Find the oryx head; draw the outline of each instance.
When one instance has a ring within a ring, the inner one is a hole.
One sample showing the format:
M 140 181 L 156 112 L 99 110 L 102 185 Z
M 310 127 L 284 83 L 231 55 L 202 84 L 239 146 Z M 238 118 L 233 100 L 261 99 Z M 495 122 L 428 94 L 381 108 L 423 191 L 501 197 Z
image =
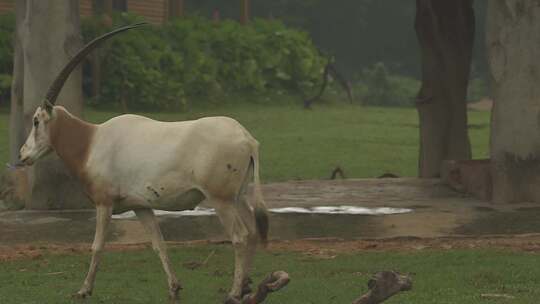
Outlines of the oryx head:
M 50 141 L 49 130 L 49 123 L 53 117 L 52 110 L 47 110 L 44 106 L 39 106 L 32 117 L 32 128 L 28 137 L 25 143 L 20 149 L 19 158 L 20 162 L 25 165 L 31 165 L 36 161 L 46 155 L 53 150 Z
M 41 105 L 37 109 L 32 118 L 32 128 L 25 144 L 21 147 L 19 155 L 19 166 L 26 165 L 31 165 L 44 156 L 53 150 L 51 142 L 51 135 L 49 127 L 55 118 L 55 102 L 65 82 L 75 67 L 94 49 L 102 42 L 115 35 L 130 29 L 138 27 L 147 23 L 139 23 L 119 28 L 94 39 L 81 49 L 65 66 L 61 71 L 50 87 Z

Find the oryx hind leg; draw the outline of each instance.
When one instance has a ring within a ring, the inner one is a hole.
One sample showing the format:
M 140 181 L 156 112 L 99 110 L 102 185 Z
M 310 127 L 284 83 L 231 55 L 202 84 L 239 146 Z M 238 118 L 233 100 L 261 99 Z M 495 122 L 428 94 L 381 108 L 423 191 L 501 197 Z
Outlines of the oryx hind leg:
M 243 197 L 233 201 L 217 201 L 213 204 L 226 232 L 232 243 L 235 253 L 235 266 L 233 282 L 229 297 L 239 299 L 249 291 L 248 280 L 248 276 L 255 252 L 257 241 L 258 240 L 254 215 L 252 210 Z
M 153 248 L 158 254 L 161 261 L 168 280 L 169 292 L 169 298 L 172 303 L 178 303 L 179 299 L 178 294 L 181 288 L 176 276 L 175 272 L 172 267 L 167 253 L 167 249 L 159 225 L 152 209 L 137 209 L 135 212 L 138 218 L 151 238 Z

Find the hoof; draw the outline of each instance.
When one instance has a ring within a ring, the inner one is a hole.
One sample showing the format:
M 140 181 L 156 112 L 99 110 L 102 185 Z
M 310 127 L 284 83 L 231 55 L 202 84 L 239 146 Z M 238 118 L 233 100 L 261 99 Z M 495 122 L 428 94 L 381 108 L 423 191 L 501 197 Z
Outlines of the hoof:
M 91 296 L 92 292 L 88 290 L 84 289 L 81 289 L 76 293 L 72 295 L 72 298 L 76 299 L 81 300 L 85 299 Z
M 242 298 L 247 295 L 251 293 L 252 291 L 252 287 L 251 289 L 250 285 L 253 281 L 249 277 L 245 279 L 244 278 L 243 283 L 241 297 Z
M 182 288 L 180 284 L 178 283 L 172 283 L 169 288 L 169 302 L 172 304 L 178 304 L 179 302 L 179 292 Z
M 238 298 L 230 296 L 229 296 L 225 299 L 224 304 L 241 304 L 241 300 Z
M 180 303 L 179 296 L 177 295 L 175 296 L 169 296 L 169 303 L 172 304 L 178 304 Z
M 177 298 L 169 298 L 169 303 L 172 304 L 179 304 L 180 302 L 179 297 L 175 297 Z

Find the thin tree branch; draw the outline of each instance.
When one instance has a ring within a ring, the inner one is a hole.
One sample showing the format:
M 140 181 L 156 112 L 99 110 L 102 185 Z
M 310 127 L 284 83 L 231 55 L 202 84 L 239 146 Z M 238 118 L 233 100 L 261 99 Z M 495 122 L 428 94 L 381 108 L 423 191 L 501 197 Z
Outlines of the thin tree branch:
M 328 63 L 325 67 L 323 74 L 323 82 L 317 95 L 310 98 L 304 99 L 304 108 L 309 109 L 312 103 L 321 98 L 324 93 L 326 89 L 328 84 L 329 78 L 331 76 L 336 79 L 346 92 L 348 96 L 349 100 L 352 105 L 353 101 L 353 97 L 352 88 L 349 81 L 347 81 L 337 69 L 333 63 L 331 59 L 328 59 Z

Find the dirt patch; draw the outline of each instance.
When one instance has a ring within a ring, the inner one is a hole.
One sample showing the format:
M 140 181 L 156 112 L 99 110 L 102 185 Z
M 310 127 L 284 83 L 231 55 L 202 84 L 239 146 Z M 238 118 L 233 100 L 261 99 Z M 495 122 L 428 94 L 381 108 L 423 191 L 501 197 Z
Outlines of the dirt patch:
M 468 104 L 468 109 L 480 111 L 491 111 L 491 110 L 493 106 L 493 100 L 489 98 L 483 98 L 477 102 L 471 103 Z
M 332 239 L 310 240 L 303 240 L 272 242 L 270 246 L 270 251 L 276 251 L 299 252 L 309 256 L 321 258 L 331 258 L 339 254 L 348 253 L 346 254 L 374 251 L 401 251 L 442 250 L 469 249 L 503 249 L 524 252 L 536 252 L 540 253 L 540 235 L 536 234 L 532 235 L 506 236 L 443 238 L 399 238 L 380 240 L 367 240 L 347 241 Z
M 60 255 L 83 254 L 91 254 L 91 244 L 86 243 L 72 244 L 52 244 L 36 243 L 34 244 L 19 244 L 12 246 L 0 246 L 0 262 L 21 259 L 38 259 L 45 255 Z M 133 251 L 151 249 L 152 247 L 150 243 L 143 243 L 139 244 L 106 244 L 105 249 L 107 251 Z M 170 246 L 190 246 L 208 244 L 208 241 L 192 241 L 194 242 L 171 243 Z
M 288 241 L 271 241 L 267 250 L 277 254 L 281 252 L 294 252 L 301 253 L 309 257 L 324 259 L 331 259 L 340 254 L 350 254 L 366 252 L 396 251 L 403 252 L 430 250 L 482 249 L 501 249 L 519 252 L 527 252 L 540 253 L 540 234 L 510 235 L 475 237 L 427 238 L 404 237 L 379 240 L 362 240 L 348 241 L 334 238 L 294 240 Z M 12 246 L 0 246 L 0 262 L 24 259 L 39 259 L 45 255 L 90 254 L 90 244 L 72 244 L 68 245 L 58 244 L 27 244 Z M 110 244 L 106 246 L 106 251 L 133 251 L 150 249 L 151 245 L 147 243 L 130 245 L 124 244 Z M 212 245 L 221 244 L 227 244 L 230 242 L 200 241 L 192 241 L 188 242 L 168 242 L 168 246 L 172 248 L 177 247 Z
M 476 219 L 456 228 L 455 234 L 474 235 L 505 234 L 516 234 L 537 233 L 540 229 L 540 221 L 537 220 L 540 216 L 540 207 L 521 207 L 513 210 L 502 212 L 496 212 L 492 211 L 480 215 Z
M 385 239 L 399 237 L 431 238 L 505 234 L 540 233 L 540 225 L 537 219 L 540 215 L 540 206 L 532 203 L 512 204 L 493 204 L 472 198 L 453 191 L 437 179 L 394 178 L 390 179 L 356 179 L 325 181 L 297 181 L 264 185 L 263 191 L 269 209 L 289 207 L 310 208 L 320 206 L 348 206 L 370 208 L 386 207 L 412 209 L 409 213 L 389 215 L 333 215 L 272 213 L 270 219 L 270 238 L 274 240 L 289 240 L 330 237 L 348 240 L 371 239 Z M 48 244 L 83 244 L 92 242 L 95 228 L 95 212 L 91 210 L 75 210 L 71 211 L 32 211 L 0 212 L 0 246 L 13 246 L 37 243 Z M 182 217 L 163 216 L 158 219 L 166 241 L 178 242 L 225 239 L 225 234 L 217 216 Z M 136 219 L 112 220 L 108 241 L 117 244 L 135 244 L 148 241 L 147 234 Z

